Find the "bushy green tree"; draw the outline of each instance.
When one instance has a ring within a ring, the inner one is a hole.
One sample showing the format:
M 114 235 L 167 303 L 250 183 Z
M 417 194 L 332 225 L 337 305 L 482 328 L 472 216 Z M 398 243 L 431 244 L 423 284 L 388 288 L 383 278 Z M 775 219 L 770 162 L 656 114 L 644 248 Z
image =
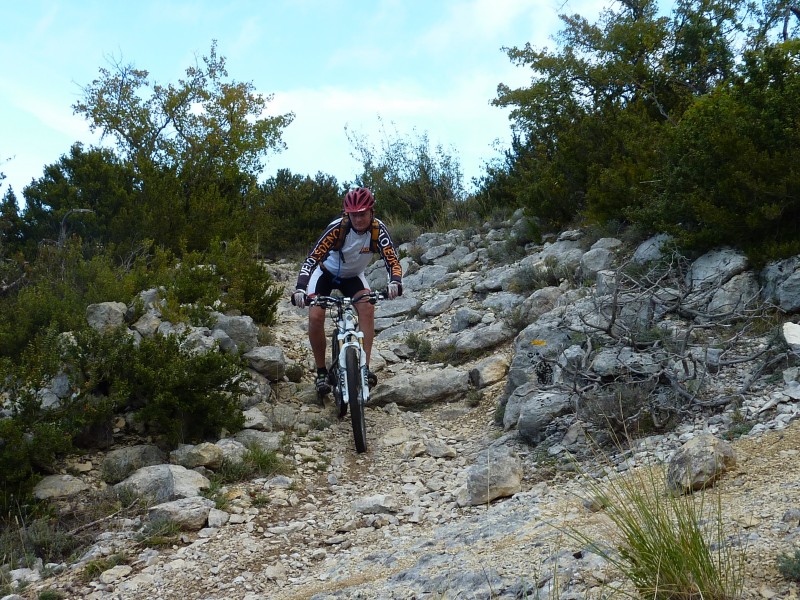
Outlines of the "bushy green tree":
M 354 156 L 360 160 L 363 168 L 355 183 L 370 188 L 376 196 L 377 210 L 380 215 L 410 221 L 423 226 L 432 226 L 444 222 L 452 222 L 451 211 L 466 198 L 460 164 L 454 153 L 439 145 L 432 147 L 427 134 L 405 136 L 396 131 L 388 132 L 382 126 L 381 146 L 378 150 L 362 135 L 348 131 L 348 138 L 354 150 Z
M 116 264 L 113 258 L 102 252 L 86 258 L 80 239 L 70 239 L 62 246 L 52 245 L 42 245 L 34 260 L 24 266 L 25 281 L 14 292 L 0 297 L 0 356 L 18 357 L 38 333 L 52 327 L 59 332 L 80 328 L 84 324 L 86 305 L 106 301 L 128 302 L 136 291 L 136 286 L 148 280 L 138 269 L 128 269 Z
M 234 309 L 251 317 L 260 324 L 269 325 L 274 322 L 277 305 L 283 290 L 282 286 L 276 284 L 263 262 L 256 259 L 249 246 L 237 238 L 228 243 L 215 240 L 205 252 L 193 251 L 184 253 L 181 260 L 167 276 L 159 280 L 167 289 L 167 294 L 180 305 L 191 304 L 203 309 L 212 307 L 221 311 Z
M 672 139 L 664 172 L 664 183 L 656 202 L 638 212 L 638 217 L 652 228 L 671 232 L 687 246 L 702 250 L 723 244 L 743 248 L 758 261 L 800 253 L 800 127 L 800 106 L 796 100 L 800 91 L 800 41 L 793 40 L 746 54 L 739 73 L 728 86 L 721 86 L 695 103 L 685 114 Z
M 506 50 L 513 63 L 532 70 L 531 86 L 516 89 L 500 84 L 494 105 L 512 108 L 510 115 L 518 141 L 505 161 L 505 170 L 497 168 L 483 184 L 482 193 L 491 195 L 496 184 L 513 191 L 530 213 L 552 229 L 586 217 L 598 222 L 625 219 L 628 210 L 647 204 L 652 193 L 652 184 L 664 158 L 664 144 L 689 105 L 731 75 L 748 8 L 743 1 L 687 0 L 677 3 L 670 17 L 659 14 L 655 0 L 634 0 L 619 3 L 603 12 L 594 25 L 581 16 L 561 16 L 564 26 L 557 36 L 558 50 L 536 49 L 530 45 Z
M 319 173 L 313 177 L 293 174 L 287 169 L 279 169 L 276 175 L 265 180 L 249 198 L 251 205 L 248 212 L 253 216 L 249 230 L 251 238 L 256 241 L 259 253 L 265 256 L 274 257 L 289 251 L 307 251 L 327 225 L 341 213 L 343 192 L 335 177 Z
M 12 189 L 7 189 L 0 200 L 0 260 L 9 256 L 19 249 L 22 236 L 22 227 L 23 225 L 16 196 Z
M 212 43 L 210 54 L 186 71 L 186 76 L 175 83 L 163 84 L 151 82 L 148 72 L 129 65 L 116 64 L 110 69 L 100 68 L 100 77 L 83 88 L 83 98 L 74 105 L 75 112 L 88 118 L 91 128 L 114 140 L 122 157 L 132 168 L 137 178 L 138 200 L 143 206 L 153 230 L 145 230 L 143 235 L 175 249 L 182 243 L 189 249 L 203 249 L 213 237 L 230 237 L 241 230 L 246 220 L 247 196 L 254 188 L 266 154 L 283 148 L 281 133 L 293 120 L 293 115 L 266 116 L 266 107 L 273 97 L 256 92 L 252 83 L 229 81 L 224 58 L 216 54 L 216 43 Z
M 148 228 L 149 216 L 143 203 L 139 202 L 136 177 L 130 165 L 119 158 L 109 149 L 93 148 L 87 149 L 77 142 L 58 162 L 45 167 L 43 175 L 25 188 L 25 207 L 22 213 L 22 237 L 29 256 L 35 254 L 41 241 L 46 240 L 56 243 L 64 243 L 63 237 L 78 233 L 82 237 L 107 246 L 120 245 L 125 248 L 140 240 Z M 88 212 L 74 213 L 75 209 Z

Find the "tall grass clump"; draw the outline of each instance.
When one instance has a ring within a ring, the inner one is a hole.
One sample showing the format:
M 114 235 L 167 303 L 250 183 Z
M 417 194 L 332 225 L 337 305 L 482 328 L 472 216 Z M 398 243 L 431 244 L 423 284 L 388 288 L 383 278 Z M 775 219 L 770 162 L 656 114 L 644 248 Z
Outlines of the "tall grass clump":
M 732 600 L 741 597 L 743 583 L 746 548 L 726 532 L 720 496 L 709 489 L 693 495 L 674 495 L 667 490 L 665 470 L 659 467 L 642 467 L 628 475 L 604 482 L 589 480 L 588 487 L 594 505 L 601 505 L 612 526 L 610 545 L 580 531 L 568 532 L 572 537 L 587 544 L 619 570 L 635 590 L 636 594 L 619 589 L 623 596 L 661 600 Z

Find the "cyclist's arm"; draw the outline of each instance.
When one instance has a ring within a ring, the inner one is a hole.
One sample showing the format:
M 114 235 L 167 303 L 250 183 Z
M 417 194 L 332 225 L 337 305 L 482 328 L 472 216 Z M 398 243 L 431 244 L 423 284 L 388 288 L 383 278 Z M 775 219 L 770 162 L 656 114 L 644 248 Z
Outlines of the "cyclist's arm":
M 390 282 L 395 282 L 402 285 L 402 267 L 400 263 L 397 251 L 386 226 L 379 220 L 378 248 L 382 257 L 388 273 Z
M 330 224 L 315 245 L 301 266 L 296 285 L 296 289 L 301 290 L 306 290 L 311 275 L 317 265 L 324 261 L 337 241 L 342 229 L 339 225 L 339 219 Z

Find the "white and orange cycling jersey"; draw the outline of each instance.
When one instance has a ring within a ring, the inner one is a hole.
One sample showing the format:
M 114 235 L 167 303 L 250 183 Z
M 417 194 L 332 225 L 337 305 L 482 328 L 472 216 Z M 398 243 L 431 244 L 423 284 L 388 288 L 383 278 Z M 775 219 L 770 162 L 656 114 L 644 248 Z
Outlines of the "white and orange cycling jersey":
M 296 286 L 297 290 L 306 290 L 310 279 L 316 268 L 329 273 L 335 278 L 344 279 L 361 276 L 372 259 L 372 254 L 377 252 L 381 255 L 387 270 L 389 281 L 402 284 L 402 269 L 395 246 L 384 223 L 375 218 L 369 228 L 363 233 L 359 233 L 351 227 L 344 227 L 340 218 L 330 223 L 301 266 Z M 377 239 L 373 242 L 373 228 L 377 228 Z M 342 244 L 340 239 L 343 234 L 345 236 Z

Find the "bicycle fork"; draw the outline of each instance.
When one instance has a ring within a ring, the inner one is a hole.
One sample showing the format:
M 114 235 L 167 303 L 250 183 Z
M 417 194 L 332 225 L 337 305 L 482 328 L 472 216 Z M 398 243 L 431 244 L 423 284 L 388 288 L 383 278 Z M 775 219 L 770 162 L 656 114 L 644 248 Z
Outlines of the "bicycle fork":
M 346 373 L 346 349 L 352 347 L 356 349 L 359 360 L 359 374 L 361 382 L 360 398 L 363 405 L 367 402 L 369 390 L 368 385 L 367 375 L 366 354 L 363 348 L 363 332 L 350 330 L 337 334 L 339 345 L 338 366 L 339 378 L 339 382 L 342 395 L 342 400 L 345 404 L 349 403 L 349 393 L 348 384 Z

